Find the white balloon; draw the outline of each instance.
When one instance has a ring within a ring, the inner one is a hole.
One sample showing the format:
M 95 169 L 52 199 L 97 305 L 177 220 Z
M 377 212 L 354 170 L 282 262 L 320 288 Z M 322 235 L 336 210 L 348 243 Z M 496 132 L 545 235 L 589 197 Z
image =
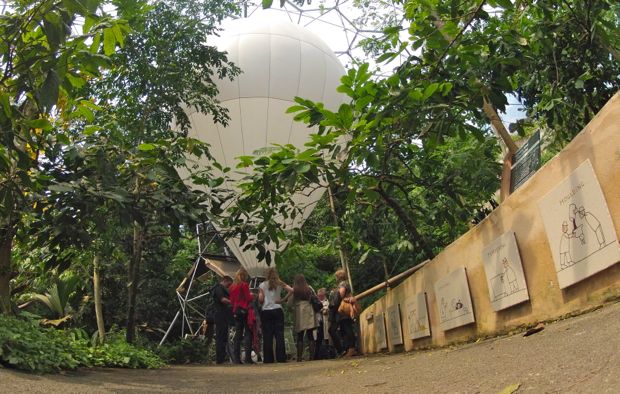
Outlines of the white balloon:
M 226 127 L 214 123 L 212 117 L 195 112 L 188 113 L 192 125 L 189 135 L 210 144 L 212 154 L 217 161 L 234 170 L 239 156 L 267 153 L 272 144 L 291 144 L 301 149 L 315 130 L 302 123 L 293 121 L 293 114 L 287 114 L 286 110 L 293 105 L 295 96 L 323 103 L 329 110 L 337 110 L 340 104 L 344 102 L 344 96 L 336 91 L 344 69 L 336 56 L 321 39 L 301 26 L 286 22 L 257 21 L 248 19 L 240 19 L 227 23 L 220 35 L 213 40 L 218 49 L 228 52 L 228 58 L 242 70 L 242 74 L 233 81 L 226 79 L 217 82 L 221 105 L 229 110 L 230 121 Z M 228 239 L 227 245 L 252 276 L 262 276 L 267 264 L 257 261 L 255 250 L 242 251 L 238 239 Z M 299 227 L 309 215 L 325 189 L 315 188 L 292 197 L 297 207 L 303 209 L 303 217 L 285 223 L 285 228 Z M 233 174 L 233 183 L 227 185 L 233 190 L 243 174 Z

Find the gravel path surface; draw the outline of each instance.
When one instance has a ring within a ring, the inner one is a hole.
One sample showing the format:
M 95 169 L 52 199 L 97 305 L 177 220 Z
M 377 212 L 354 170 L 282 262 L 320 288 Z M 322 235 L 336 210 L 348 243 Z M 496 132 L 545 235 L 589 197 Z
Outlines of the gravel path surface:
M 527 337 L 520 334 L 481 341 L 456 347 L 391 355 L 379 355 L 341 360 L 247 366 L 176 366 L 158 370 L 93 369 L 54 375 L 32 375 L 0 368 L 0 392 L 82 393 L 89 392 L 295 392 L 390 393 L 486 393 L 513 392 L 590 393 L 620 393 L 620 303 L 614 303 L 589 313 L 550 324 L 542 331 Z

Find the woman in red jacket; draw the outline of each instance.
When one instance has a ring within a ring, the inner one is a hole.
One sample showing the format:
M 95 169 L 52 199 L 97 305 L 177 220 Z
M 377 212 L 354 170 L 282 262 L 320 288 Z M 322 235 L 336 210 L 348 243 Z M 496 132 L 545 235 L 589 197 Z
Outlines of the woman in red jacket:
M 241 364 L 241 340 L 244 339 L 244 345 L 245 353 L 244 362 L 248 364 L 252 363 L 251 354 L 252 349 L 251 342 L 251 333 L 248 326 L 248 312 L 253 296 L 249 288 L 249 275 L 245 269 L 241 268 L 236 273 L 233 283 L 229 288 L 230 300 L 235 321 L 234 353 L 233 358 L 233 362 L 237 364 Z

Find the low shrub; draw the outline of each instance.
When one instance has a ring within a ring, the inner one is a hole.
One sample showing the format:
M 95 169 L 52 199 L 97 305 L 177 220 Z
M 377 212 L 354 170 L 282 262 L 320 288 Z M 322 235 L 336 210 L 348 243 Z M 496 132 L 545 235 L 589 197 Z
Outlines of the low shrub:
M 87 334 L 82 330 L 77 329 L 67 330 L 61 330 L 40 327 L 36 322 L 0 315 L 0 363 L 17 369 L 40 373 L 47 373 L 65 369 L 74 369 L 81 366 L 89 367 L 93 366 L 108 367 L 141 368 L 159 368 L 166 364 L 152 351 L 133 346 L 117 338 L 110 342 L 99 346 L 91 346 Z
M 214 350 L 209 353 L 209 348 L 215 346 L 209 344 L 205 341 L 201 340 L 191 340 L 185 339 L 176 342 L 163 344 L 155 350 L 158 355 L 169 364 L 207 363 L 214 361 Z
M 153 369 L 160 368 L 166 365 L 163 360 L 150 350 L 136 347 L 123 341 L 117 341 L 90 348 L 89 353 L 90 360 L 94 366 L 109 367 L 132 368 L 144 368 Z

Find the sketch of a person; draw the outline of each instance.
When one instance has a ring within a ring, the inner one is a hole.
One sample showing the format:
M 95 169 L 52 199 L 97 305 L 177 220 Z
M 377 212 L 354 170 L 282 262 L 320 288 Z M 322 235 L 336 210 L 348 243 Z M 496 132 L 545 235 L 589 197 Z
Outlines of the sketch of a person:
M 569 227 L 567 222 L 563 222 L 562 227 L 562 236 L 560 242 L 560 263 L 561 269 L 567 268 L 573 264 L 572 257 L 570 251 L 570 239 L 573 233 L 569 232 Z
M 447 316 L 447 307 L 448 307 L 447 303 L 443 297 L 441 298 L 440 307 L 440 312 L 442 320 L 445 320 Z
M 605 245 L 605 239 L 600 221 L 592 214 L 585 210 L 583 206 L 580 206 L 578 210 L 579 216 L 583 222 L 585 222 L 588 226 L 594 233 L 596 237 L 599 244 L 599 249 Z
M 509 294 L 518 291 L 518 287 L 517 276 L 514 270 L 510 264 L 510 263 L 505 256 L 502 260 L 503 269 L 502 278 L 504 282 L 504 286 L 508 289 L 505 291 Z
M 585 238 L 583 232 L 583 222 L 582 218 L 580 218 L 578 214 L 578 210 L 575 204 L 569 204 L 569 217 L 572 223 L 573 227 L 571 231 L 574 237 L 580 239 L 581 245 L 585 245 Z

